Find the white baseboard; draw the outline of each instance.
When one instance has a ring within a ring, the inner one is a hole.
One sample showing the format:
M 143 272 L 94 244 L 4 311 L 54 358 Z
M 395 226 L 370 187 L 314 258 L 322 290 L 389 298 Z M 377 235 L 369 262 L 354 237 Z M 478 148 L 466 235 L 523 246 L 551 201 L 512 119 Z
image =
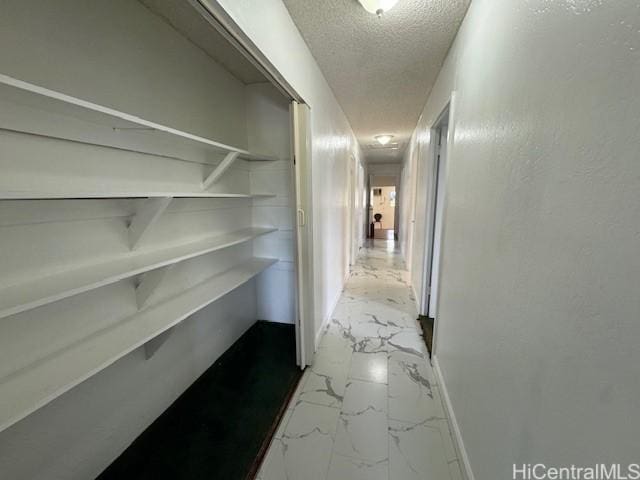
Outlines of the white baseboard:
M 343 286 L 338 292 L 336 296 L 331 303 L 329 310 L 328 308 L 328 313 L 323 320 L 321 326 L 318 331 L 315 332 L 315 350 L 317 350 L 323 334 L 326 327 L 330 320 L 343 292 L 344 284 Z M 348 279 L 348 275 L 346 278 Z
M 420 306 L 420 301 L 414 286 L 412 282 L 411 284 L 411 288 L 414 298 L 414 300 L 416 305 L 416 309 L 419 315 L 421 315 Z
M 460 462 L 460 466 L 464 476 L 468 480 L 475 480 L 471 466 L 464 443 L 462 439 L 461 432 L 457 421 L 455 415 L 439 364 L 437 357 L 434 355 L 432 362 L 442 399 L 443 399 L 451 431 L 452 431 L 455 446 Z

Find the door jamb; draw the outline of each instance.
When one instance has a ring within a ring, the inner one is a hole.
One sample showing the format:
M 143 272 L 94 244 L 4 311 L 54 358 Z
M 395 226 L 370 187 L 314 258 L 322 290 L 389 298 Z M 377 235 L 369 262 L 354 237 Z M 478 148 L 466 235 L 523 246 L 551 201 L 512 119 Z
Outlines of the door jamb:
M 218 0 L 188 0 L 192 7 L 219 33 L 232 45 L 270 81 L 289 101 L 310 107 L 303 98 L 279 71 L 276 67 L 227 12 Z M 299 302 L 302 287 L 311 294 L 306 306 L 302 306 L 305 310 L 305 325 L 300 318 L 300 309 L 297 304 L 296 329 L 301 329 L 300 335 L 296 335 L 296 348 L 298 355 L 298 361 L 301 367 L 310 364 L 315 352 L 315 331 L 314 291 L 313 284 L 314 278 L 313 257 L 312 250 L 313 246 L 311 233 L 308 238 L 310 250 L 302 253 L 301 261 L 306 265 L 304 282 L 296 284 L 296 302 Z M 294 132 L 293 113 L 291 113 L 291 139 L 292 161 L 294 157 Z M 309 196 L 307 221 L 311 222 L 311 215 L 313 206 Z M 296 277 L 301 276 L 301 265 L 296 265 Z M 296 226 L 298 214 L 296 205 L 294 211 Z M 296 229 L 297 236 L 301 235 L 300 229 Z M 312 168 L 309 162 L 308 169 Z M 311 154 L 309 145 L 309 156 Z M 309 189 L 311 188 L 309 178 Z
M 426 210 L 429 214 L 429 221 L 425 222 L 425 238 L 423 256 L 423 269 L 420 304 L 420 314 L 426 316 L 428 311 L 432 264 L 431 260 L 434 244 L 435 212 L 436 202 L 436 190 L 438 167 L 436 160 L 437 145 L 435 141 L 436 134 L 447 116 L 448 135 L 446 140 L 446 156 L 445 161 L 447 165 L 451 165 L 455 128 L 455 92 L 452 92 L 451 96 L 430 128 L 429 163 L 429 197 L 427 201 Z M 445 218 L 449 199 L 446 176 L 444 180 L 445 186 L 444 195 L 442 199 L 442 224 L 440 236 L 440 253 L 438 258 L 432 261 L 441 264 L 445 245 L 444 241 L 446 226 Z M 439 314 L 434 318 L 433 329 L 432 350 L 431 355 L 433 359 L 437 349 L 438 321 Z M 437 280 L 439 287 L 441 287 L 442 269 L 438 267 L 438 276 Z M 436 303 L 440 304 L 439 300 L 442 294 L 442 289 L 438 287 Z M 444 175 L 448 176 L 449 168 L 445 168 Z

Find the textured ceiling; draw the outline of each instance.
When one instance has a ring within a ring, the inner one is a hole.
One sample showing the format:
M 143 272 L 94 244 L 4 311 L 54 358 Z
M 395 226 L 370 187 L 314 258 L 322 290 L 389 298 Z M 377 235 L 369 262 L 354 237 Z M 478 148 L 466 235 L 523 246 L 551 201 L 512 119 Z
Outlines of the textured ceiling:
M 364 10 L 356 0 L 283 0 L 286 6 L 344 110 L 362 146 L 368 162 L 399 162 L 445 57 L 471 0 L 399 0 L 396 6 L 380 19 Z M 395 135 L 393 141 L 399 143 L 395 149 L 368 149 L 368 145 L 374 143 L 373 135 L 388 133 Z

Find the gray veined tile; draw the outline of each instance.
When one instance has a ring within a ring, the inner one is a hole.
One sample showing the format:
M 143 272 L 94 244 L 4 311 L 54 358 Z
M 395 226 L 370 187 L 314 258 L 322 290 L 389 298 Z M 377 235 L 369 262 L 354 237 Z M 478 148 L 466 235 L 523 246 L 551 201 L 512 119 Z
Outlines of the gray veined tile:
M 316 373 L 313 369 L 309 369 L 305 383 L 297 398 L 296 402 L 306 402 L 333 407 L 340 407 L 343 399 L 345 386 L 347 379 L 346 365 L 342 370 L 331 375 Z
M 388 456 L 388 448 L 386 436 L 388 427 L 387 410 L 387 385 L 351 380 L 347 386 L 337 431 L 334 449 L 335 454 L 378 462 L 385 460 Z
M 351 368 L 349 374 L 350 379 L 362 380 L 370 382 L 381 383 L 387 383 L 388 377 L 388 361 L 386 353 L 354 353 L 352 357 Z
M 426 358 L 427 354 L 426 346 L 422 337 L 418 332 L 411 329 L 404 329 L 391 332 L 387 340 L 388 350 L 390 353 L 397 351 L 423 358 Z
M 307 369 L 295 396 L 294 408 L 288 411 L 271 445 L 259 475 L 262 480 L 304 480 L 311 479 L 348 480 L 417 479 L 440 480 L 458 480 L 462 478 L 455 450 L 431 367 L 426 359 L 426 350 L 417 319 L 415 300 L 409 283 L 410 277 L 397 251 L 380 242 L 374 247 L 365 249 L 353 268 L 351 276 L 320 342 L 313 366 Z
M 389 416 L 393 419 L 417 423 L 429 419 L 444 419 L 444 413 L 438 390 L 432 382 L 432 372 L 425 359 L 412 355 L 397 351 L 391 353 L 389 357 Z
M 422 480 L 426 479 L 451 480 L 449 465 L 446 459 L 442 436 L 438 426 L 432 426 L 428 421 L 416 424 L 389 420 L 389 466 L 390 478 L 396 480 Z
M 362 381 L 351 379 L 346 386 L 344 399 L 341 412 L 354 415 L 366 410 L 370 410 L 385 413 L 387 412 L 388 401 L 387 396 L 388 388 L 385 384 Z
M 351 358 L 351 349 L 342 350 L 330 348 L 318 349 L 315 356 L 313 365 L 306 370 L 304 378 L 304 384 L 296 398 L 296 402 L 304 401 L 317 404 L 335 407 L 339 407 L 341 404 L 347 379 L 347 376 Z
M 321 350 L 330 350 L 340 354 L 342 351 L 347 357 L 352 351 L 351 341 L 343 334 L 342 329 L 335 328 L 331 328 L 331 324 L 329 324 L 327 329 L 321 339 L 318 349 Z
M 350 349 L 343 349 L 327 347 L 328 348 L 319 348 L 314 356 L 312 368 L 316 373 L 327 375 L 335 375 L 347 369 L 351 360 L 352 352 Z
M 412 329 L 420 332 L 420 326 L 417 319 L 417 314 L 409 313 L 396 309 L 388 309 L 388 311 L 381 311 L 378 316 L 386 323 L 388 328 L 401 329 Z
M 384 460 L 376 462 L 342 456 L 334 454 L 331 463 L 327 480 L 389 480 L 388 465 L 388 460 Z
M 346 327 L 340 326 L 337 324 L 333 324 L 332 328 L 346 339 L 349 343 L 351 352 L 356 353 L 386 353 L 387 351 L 385 336 L 386 334 L 382 327 L 375 327 L 372 329 L 379 333 L 374 336 L 359 336 L 355 333 L 371 333 L 359 327 L 355 322 Z
M 387 333 L 387 328 L 374 314 L 373 317 L 364 317 L 367 319 L 371 318 L 371 321 L 362 321 L 353 323 L 348 327 L 349 334 L 357 339 L 366 338 L 377 338 L 386 337 Z
M 283 435 L 287 424 L 290 419 L 293 412 L 292 408 L 288 408 L 285 412 L 282 418 L 274 435 L 275 440 L 276 439 L 280 439 Z
M 293 411 L 284 433 L 280 439 L 274 439 L 270 447 L 259 474 L 263 480 L 303 479 L 316 480 L 325 480 L 328 470 L 339 411 L 333 408 L 304 403 L 298 404 Z
M 374 461 L 380 461 L 388 459 L 388 447 L 386 435 L 388 428 L 388 419 L 386 413 L 367 407 L 361 411 L 353 414 L 341 412 L 338 424 L 334 449 L 334 454 Z

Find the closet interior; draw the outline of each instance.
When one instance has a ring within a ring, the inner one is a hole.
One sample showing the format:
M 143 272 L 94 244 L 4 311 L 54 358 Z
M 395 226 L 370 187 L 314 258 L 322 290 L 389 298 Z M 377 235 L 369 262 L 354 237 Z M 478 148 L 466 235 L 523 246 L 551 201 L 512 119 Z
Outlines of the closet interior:
M 191 354 L 195 357 L 186 374 L 175 374 L 185 387 L 257 320 L 292 323 L 296 321 L 294 214 L 289 101 L 203 17 L 202 12 L 189 2 L 166 0 L 65 0 L 53 2 L 26 0 L 3 2 L 0 59 L 0 395 L 0 429 L 6 429 L 88 379 L 124 360 L 122 373 L 132 381 L 167 376 L 174 362 Z M 157 413 L 167 406 L 170 396 L 154 407 Z M 97 390 L 114 387 L 105 379 Z

